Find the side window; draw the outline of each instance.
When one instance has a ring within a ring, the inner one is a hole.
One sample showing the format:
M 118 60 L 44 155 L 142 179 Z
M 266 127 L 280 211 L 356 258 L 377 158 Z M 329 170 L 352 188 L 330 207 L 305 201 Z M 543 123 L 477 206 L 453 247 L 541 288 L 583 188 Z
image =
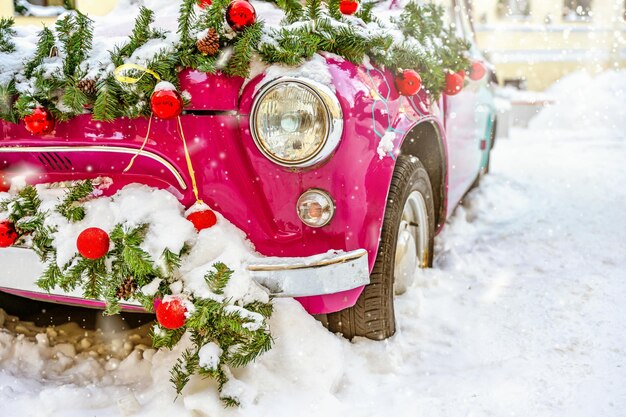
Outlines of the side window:
M 521 19 L 530 17 L 531 9 L 530 4 L 530 0 L 498 0 L 497 9 L 498 15 L 502 18 L 517 19 Z
M 475 43 L 475 35 L 472 18 L 473 14 L 471 1 L 463 0 L 458 0 L 458 9 L 460 21 L 460 25 L 461 25 L 465 34 L 465 38 L 472 41 L 472 43 Z
M 583 21 L 590 20 L 593 14 L 592 11 L 592 0 L 564 0 L 563 9 L 563 19 L 567 21 Z

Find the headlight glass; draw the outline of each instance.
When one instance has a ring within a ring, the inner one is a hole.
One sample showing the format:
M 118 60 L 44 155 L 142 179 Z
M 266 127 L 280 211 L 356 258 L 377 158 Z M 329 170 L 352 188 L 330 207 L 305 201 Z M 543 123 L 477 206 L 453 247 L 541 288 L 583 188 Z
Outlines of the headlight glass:
M 323 148 L 329 135 L 331 125 L 328 109 L 320 95 L 311 87 L 296 81 L 285 81 L 277 84 L 267 90 L 259 97 L 255 107 L 252 123 L 253 133 L 258 146 L 265 155 L 282 165 L 296 165 L 304 163 L 314 158 Z

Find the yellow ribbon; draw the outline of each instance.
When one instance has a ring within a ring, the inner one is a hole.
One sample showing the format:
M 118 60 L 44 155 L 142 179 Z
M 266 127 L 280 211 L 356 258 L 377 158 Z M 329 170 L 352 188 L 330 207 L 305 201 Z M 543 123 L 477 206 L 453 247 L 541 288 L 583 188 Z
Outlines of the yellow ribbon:
M 199 194 L 196 181 L 194 168 L 193 167 L 187 145 L 183 130 L 180 116 L 177 116 L 177 119 L 179 131 L 183 144 L 186 162 L 189 174 L 191 178 L 194 195 L 198 203 L 203 203 L 203 201 L 199 198 Z
M 153 76 L 157 81 L 161 80 L 160 76 L 155 72 L 145 67 L 135 64 L 129 64 L 131 63 L 118 66 L 114 71 L 114 75 L 117 80 L 124 83 L 131 84 L 137 83 L 143 76 L 147 73 Z M 133 69 L 141 71 L 144 73 L 138 78 L 129 77 L 121 74 L 124 71 Z
M 115 78 L 120 82 L 131 84 L 136 83 L 147 73 L 153 76 L 157 81 L 161 80 L 160 76 L 155 72 L 147 68 L 134 64 L 124 64 L 117 67 L 114 72 Z M 185 156 L 188 172 L 191 178 L 194 195 L 198 203 L 204 203 L 199 197 L 199 193 L 196 180 L 195 173 L 191 160 L 183 130 L 180 115 L 177 119 L 178 128 L 183 144 Z M 132 166 L 136 157 L 140 155 L 147 143 L 150 134 L 152 118 L 152 113 L 149 120 L 149 121 L 147 134 L 140 149 L 138 151 L 133 157 L 123 172 L 127 172 Z M 130 77 L 122 75 L 122 72 L 128 70 L 134 70 L 142 71 L 144 73 L 138 78 Z
M 141 147 L 140 148 L 131 159 L 127 166 L 124 170 L 123 172 L 125 173 L 130 170 L 133 165 L 136 158 L 141 154 L 145 147 L 149 138 L 149 137 L 151 130 L 151 125 L 153 117 L 152 112 L 149 119 L 149 121 L 146 135 L 145 137 Z

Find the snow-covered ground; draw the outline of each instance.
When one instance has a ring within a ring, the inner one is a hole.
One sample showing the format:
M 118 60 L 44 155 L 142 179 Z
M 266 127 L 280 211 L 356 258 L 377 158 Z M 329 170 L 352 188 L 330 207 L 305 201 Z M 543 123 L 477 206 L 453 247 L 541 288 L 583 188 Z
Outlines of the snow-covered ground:
M 195 379 L 175 402 L 168 371 L 180 352 L 150 350 L 144 329 L 128 332 L 86 332 L 73 323 L 48 331 L 0 313 L 0 375 L 1 416 L 271 416 L 568 416 L 624 416 L 626 408 L 626 171 L 626 133 L 624 73 L 611 73 L 587 81 L 595 95 L 593 101 L 553 90 L 561 102 L 534 119 L 529 130 L 514 130 L 509 139 L 501 139 L 494 150 L 491 174 L 467 198 L 437 240 L 435 268 L 419 274 L 414 285 L 398 301 L 399 330 L 395 336 L 384 342 L 361 340 L 350 343 L 328 332 L 293 300 L 277 300 L 271 327 L 276 339 L 275 348 L 246 369 L 235 372 L 244 394 L 242 408 L 224 411 L 211 381 Z M 622 106 L 605 117 L 599 114 L 608 101 Z M 581 105 L 596 104 L 584 114 L 578 112 Z M 588 117 L 578 124 L 572 114 Z M 571 77 L 560 85 L 578 81 Z

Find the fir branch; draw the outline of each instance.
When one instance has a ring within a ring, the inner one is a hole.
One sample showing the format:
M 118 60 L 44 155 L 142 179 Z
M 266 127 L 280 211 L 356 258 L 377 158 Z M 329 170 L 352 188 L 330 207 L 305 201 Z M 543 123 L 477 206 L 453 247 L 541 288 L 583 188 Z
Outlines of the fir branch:
M 100 298 L 105 294 L 105 290 L 108 283 L 106 282 L 107 274 L 104 258 L 95 260 L 87 259 L 83 259 L 79 262 L 83 262 L 85 267 L 83 271 L 84 276 L 83 291 L 84 298 L 96 299 Z M 107 307 L 111 304 L 107 303 Z
M 172 275 L 174 271 L 180 267 L 181 263 L 181 259 L 180 255 L 173 252 L 167 248 L 165 248 L 162 255 L 163 262 L 165 266 L 166 272 L 168 275 Z
M 72 184 L 68 189 L 62 202 L 55 207 L 55 210 L 66 218 L 71 222 L 76 222 L 82 220 L 85 216 L 85 208 L 78 204 L 84 199 L 91 195 L 94 190 L 94 186 L 92 180 L 86 180 L 84 181 L 78 181 Z
M 17 90 L 15 84 L 15 80 L 13 79 L 6 85 L 0 85 L 0 119 L 6 120 L 13 123 L 17 123 L 18 119 L 18 115 L 13 106 L 14 99 L 17 94 Z
M 36 285 L 40 288 L 48 292 L 49 292 L 56 287 L 58 282 L 60 282 L 63 276 L 61 270 L 57 264 L 55 260 L 50 260 L 44 270 L 42 274 L 36 282 Z
M 15 45 L 12 38 L 17 34 L 13 27 L 14 23 L 15 23 L 13 18 L 0 18 L 0 53 L 11 53 L 15 51 Z
M 193 40 L 191 35 L 191 31 L 195 17 L 195 6 L 198 0 L 182 0 L 179 12 L 178 23 L 178 28 L 177 32 L 180 36 L 180 42 L 184 49 L 185 48 L 194 44 L 194 40 Z
M 187 349 L 177 361 L 172 370 L 170 381 L 174 386 L 177 394 L 181 394 L 183 389 L 189 381 L 192 375 L 197 373 L 200 368 L 199 365 L 199 357 L 198 352 L 190 349 Z
M 150 332 L 152 343 L 155 348 L 162 348 L 164 347 L 170 349 L 177 344 L 185 333 L 185 327 L 173 330 L 166 329 L 155 325 Z
M 206 274 L 204 278 L 207 284 L 212 291 L 217 294 L 222 295 L 226 286 L 234 272 L 230 269 L 222 262 L 218 262 L 213 265 L 214 270 L 210 271 Z
M 299 0 L 275 0 L 276 5 L 284 11 L 286 15 L 286 23 L 293 23 L 297 21 L 302 19 L 304 10 L 303 6 Z
M 322 16 L 322 0 L 306 0 L 306 14 L 309 19 L 315 21 L 320 20 Z
M 155 37 L 160 37 L 161 34 L 152 30 L 151 25 L 154 21 L 154 12 L 146 7 L 141 6 L 128 42 L 121 47 L 116 47 L 111 54 L 112 62 L 117 66 L 124 64 L 124 58 L 130 57 L 134 51 L 145 44 L 149 40 Z
M 370 23 L 376 20 L 372 13 L 374 8 L 381 1 L 367 1 L 360 3 L 359 9 L 355 15 L 366 23 Z M 331 1 L 337 1 L 335 0 L 328 0 Z
M 290 30 L 284 28 L 273 34 L 278 44 L 274 45 L 265 43 L 260 46 L 259 52 L 265 62 L 272 63 L 280 63 L 291 66 L 297 66 L 302 64 L 303 60 L 309 59 L 318 51 L 320 40 L 319 36 L 312 34 L 308 28 L 304 27 L 300 27 Z
M 93 120 L 112 121 L 117 117 L 122 115 L 123 107 L 120 98 L 120 89 L 116 82 L 111 76 L 102 80 L 97 83 L 97 96 L 93 110 Z
M 55 38 L 53 32 L 45 26 L 44 29 L 40 32 L 35 54 L 32 58 L 25 63 L 24 68 L 24 74 L 25 78 L 31 78 L 35 69 L 42 63 L 44 59 L 50 56 L 52 50 L 55 46 Z
M 52 234 L 57 230 L 49 226 L 46 226 L 44 221 L 42 221 L 42 225 L 33 231 L 32 238 L 32 248 L 42 261 L 47 261 L 56 257 L 56 251 L 53 247 L 54 240 Z M 45 218 L 46 213 L 42 213 L 42 218 Z
M 202 30 L 212 28 L 220 35 L 224 33 L 225 21 L 225 11 L 231 0 L 213 0 L 213 1 L 210 7 L 206 8 L 202 15 L 200 16 L 198 24 L 198 29 Z
M 137 48 L 143 45 L 152 37 L 153 33 L 151 29 L 151 25 L 154 21 L 154 12 L 150 9 L 142 5 L 139 7 L 139 13 L 131 34 L 129 43 L 130 47 L 133 51 Z M 126 55 L 130 55 L 127 51 Z
M 233 53 L 224 71 L 227 74 L 233 76 L 247 77 L 249 73 L 250 62 L 255 49 L 259 42 L 262 34 L 263 25 L 258 22 L 253 25 L 245 29 L 235 42 L 233 49 Z
M 261 332 L 256 332 L 244 343 L 240 344 L 235 352 L 227 357 L 226 361 L 230 366 L 237 367 L 244 367 L 253 361 L 259 356 L 271 349 L 273 341 L 269 333 Z
M 273 305 L 270 303 L 265 303 L 258 301 L 254 301 L 256 302 L 250 303 L 245 305 L 244 308 L 252 312 L 260 314 L 266 318 L 270 318 L 273 313 Z
M 0 208 L 3 211 L 10 211 L 9 218 L 13 223 L 17 223 L 21 218 L 33 216 L 36 216 L 41 204 L 41 200 L 38 195 L 37 191 L 33 185 L 27 185 L 19 191 L 17 195 L 13 197 L 0 202 Z
M 340 10 L 340 4 L 341 0 L 327 0 L 328 14 L 334 19 L 338 20 L 342 20 L 343 16 L 343 15 Z
M 65 88 L 62 100 L 63 104 L 69 108 L 70 108 L 73 113 L 78 114 L 83 113 L 85 105 L 89 103 L 89 98 L 78 88 L 72 80 L 72 83 Z

